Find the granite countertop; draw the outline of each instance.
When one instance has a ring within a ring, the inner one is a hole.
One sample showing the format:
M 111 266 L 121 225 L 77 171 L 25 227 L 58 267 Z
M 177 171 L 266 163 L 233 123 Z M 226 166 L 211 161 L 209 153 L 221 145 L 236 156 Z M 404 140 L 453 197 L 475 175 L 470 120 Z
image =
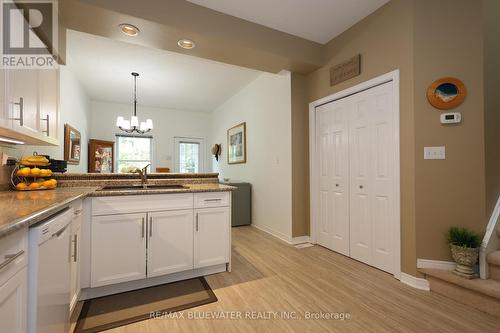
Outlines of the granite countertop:
M 101 187 L 59 187 L 53 190 L 39 191 L 0 191 L 0 210 L 2 213 L 0 216 L 0 238 L 5 236 L 22 228 L 33 225 L 58 212 L 66 207 L 72 202 L 78 199 L 88 197 L 136 195 L 180 193 L 213 192 L 233 191 L 236 187 L 214 183 L 194 183 L 192 184 L 184 184 L 184 188 L 176 188 L 140 189 L 101 190 Z
M 95 191 L 98 188 L 58 188 L 53 190 L 39 191 L 0 191 L 0 210 L 2 213 L 0 216 L 0 238 L 25 227 L 33 225 L 58 212 L 77 199 L 82 198 Z

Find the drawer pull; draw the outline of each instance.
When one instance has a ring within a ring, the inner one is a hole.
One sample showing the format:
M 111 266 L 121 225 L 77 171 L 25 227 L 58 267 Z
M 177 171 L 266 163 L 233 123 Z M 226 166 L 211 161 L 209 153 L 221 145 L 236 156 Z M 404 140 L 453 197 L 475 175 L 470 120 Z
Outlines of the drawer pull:
M 73 244 L 73 262 L 77 262 L 78 243 L 77 234 L 74 235 Z
M 5 255 L 5 258 L 6 260 L 0 264 L 0 270 L 4 268 L 14 261 L 19 257 L 24 254 L 24 250 L 22 250 L 18 252 L 18 253 L 10 255 Z
M 216 198 L 218 199 L 206 199 L 203 201 L 208 202 L 219 202 L 223 200 L 220 198 Z

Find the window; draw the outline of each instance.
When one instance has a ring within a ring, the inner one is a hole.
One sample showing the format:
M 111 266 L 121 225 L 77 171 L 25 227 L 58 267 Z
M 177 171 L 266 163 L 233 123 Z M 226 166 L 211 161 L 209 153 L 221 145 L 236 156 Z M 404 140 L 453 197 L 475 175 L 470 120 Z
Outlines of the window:
M 203 154 L 204 148 L 203 139 L 195 138 L 183 138 L 178 137 L 174 138 L 175 146 L 175 160 L 174 171 L 182 173 L 194 173 L 203 172 Z
M 116 135 L 117 140 L 117 172 L 127 172 L 133 168 L 142 168 L 151 163 L 152 163 L 152 137 L 144 136 L 138 136 Z

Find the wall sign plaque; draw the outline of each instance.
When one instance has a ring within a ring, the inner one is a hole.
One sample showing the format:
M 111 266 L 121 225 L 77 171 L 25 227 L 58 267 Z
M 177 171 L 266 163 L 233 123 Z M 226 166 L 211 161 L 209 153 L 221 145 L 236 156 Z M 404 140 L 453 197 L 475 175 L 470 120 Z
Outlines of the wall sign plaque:
M 359 54 L 335 66 L 330 69 L 330 85 L 332 86 L 357 76 L 361 74 L 361 55 Z

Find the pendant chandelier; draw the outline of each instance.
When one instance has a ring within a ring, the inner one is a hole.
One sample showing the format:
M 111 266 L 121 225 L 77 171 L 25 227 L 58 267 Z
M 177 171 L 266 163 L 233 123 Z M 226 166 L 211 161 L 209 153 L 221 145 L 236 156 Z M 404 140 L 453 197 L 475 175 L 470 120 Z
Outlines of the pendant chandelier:
M 127 133 L 131 133 L 136 132 L 142 134 L 149 132 L 153 129 L 153 123 L 151 119 L 148 119 L 144 122 L 139 122 L 137 115 L 137 78 L 139 74 L 135 72 L 130 73 L 134 78 L 134 113 L 130 120 L 126 120 L 121 116 L 117 117 L 116 126 L 121 130 Z

